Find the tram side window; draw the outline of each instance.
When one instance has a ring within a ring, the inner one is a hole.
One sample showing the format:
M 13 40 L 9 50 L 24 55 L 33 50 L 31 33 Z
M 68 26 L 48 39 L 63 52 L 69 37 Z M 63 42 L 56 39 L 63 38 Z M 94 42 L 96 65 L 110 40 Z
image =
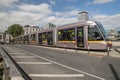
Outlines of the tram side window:
M 39 33 L 39 37 L 41 40 L 42 36 L 42 33 Z
M 39 41 L 42 41 L 42 33 L 39 33 L 38 38 Z
M 42 38 L 43 41 L 46 41 L 47 36 L 46 33 L 43 33 Z
M 52 32 L 48 32 L 47 34 L 47 38 L 52 38 L 53 37 L 53 33 Z
M 36 35 L 34 34 L 32 35 L 31 36 L 31 40 L 34 41 L 35 41 Z
M 72 41 L 76 40 L 75 39 L 75 29 L 74 28 L 72 29 L 67 29 L 66 33 L 67 31 L 67 40 Z
M 62 41 L 66 40 L 66 30 L 59 30 L 58 33 L 58 40 Z
M 63 41 L 67 40 L 70 41 L 74 41 L 75 39 L 75 29 L 73 28 L 71 29 L 59 30 L 58 33 L 58 40 Z
M 103 38 L 101 34 L 96 25 L 92 26 L 89 26 L 88 29 L 88 40 L 91 41 L 99 40 L 103 40 Z

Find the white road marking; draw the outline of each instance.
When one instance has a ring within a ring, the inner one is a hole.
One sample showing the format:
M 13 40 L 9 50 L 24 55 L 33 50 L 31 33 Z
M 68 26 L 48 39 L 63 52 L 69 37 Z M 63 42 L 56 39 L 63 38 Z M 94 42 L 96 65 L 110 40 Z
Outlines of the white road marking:
M 61 66 L 74 71 L 82 73 L 95 78 L 101 80 L 107 80 L 103 78 L 92 74 L 88 73 L 84 71 L 79 70 L 68 66 L 61 64 L 56 62 L 43 57 L 33 54 L 24 50 L 19 48 L 19 50 L 24 51 L 24 52 L 32 55 L 40 58 L 50 62 Z
M 12 58 L 35 58 L 35 56 L 12 56 Z
M 11 54 L 20 54 L 18 55 L 22 54 L 26 54 L 24 53 L 8 53 Z
M 53 63 L 47 62 L 16 62 L 19 64 L 51 64 Z
M 52 78 L 57 77 L 70 77 L 68 78 L 73 77 L 84 77 L 84 74 L 29 74 L 29 76 L 34 77 L 54 77 Z

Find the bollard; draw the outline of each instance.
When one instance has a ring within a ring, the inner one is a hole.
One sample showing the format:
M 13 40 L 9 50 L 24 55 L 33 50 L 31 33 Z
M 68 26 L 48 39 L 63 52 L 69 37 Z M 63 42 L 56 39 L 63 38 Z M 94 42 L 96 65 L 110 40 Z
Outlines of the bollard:
M 78 51 L 77 44 L 77 42 L 75 46 L 76 52 L 77 54 Z
M 110 51 L 110 47 L 107 47 L 107 56 L 109 56 Z
M 67 48 L 66 41 L 64 47 L 65 47 L 65 51 L 67 51 Z

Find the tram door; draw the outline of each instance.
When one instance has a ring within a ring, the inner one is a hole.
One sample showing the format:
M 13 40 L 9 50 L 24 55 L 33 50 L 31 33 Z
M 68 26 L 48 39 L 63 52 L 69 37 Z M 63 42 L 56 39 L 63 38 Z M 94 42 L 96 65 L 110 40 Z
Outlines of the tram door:
M 42 45 L 42 33 L 39 33 L 38 37 L 39 41 L 38 39 L 40 45 L 41 43 Z
M 53 45 L 53 32 L 51 31 L 52 32 L 48 32 L 47 35 L 47 44 L 49 45 Z
M 29 43 L 29 36 L 24 36 L 24 43 L 27 44 Z
M 77 30 L 77 47 L 84 47 L 84 32 L 83 29 L 84 31 L 83 27 L 78 27 Z

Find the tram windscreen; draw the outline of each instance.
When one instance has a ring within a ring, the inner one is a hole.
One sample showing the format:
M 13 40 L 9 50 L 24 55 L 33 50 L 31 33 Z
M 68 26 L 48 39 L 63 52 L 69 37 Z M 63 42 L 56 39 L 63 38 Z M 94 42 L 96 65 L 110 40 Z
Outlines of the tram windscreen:
M 100 40 L 104 40 L 103 37 L 100 32 L 97 26 L 95 25 L 89 25 L 88 30 L 88 40 L 91 41 Z
M 97 22 L 96 23 L 97 25 L 101 31 L 106 41 L 107 39 L 108 41 L 108 36 L 106 32 L 101 23 Z

